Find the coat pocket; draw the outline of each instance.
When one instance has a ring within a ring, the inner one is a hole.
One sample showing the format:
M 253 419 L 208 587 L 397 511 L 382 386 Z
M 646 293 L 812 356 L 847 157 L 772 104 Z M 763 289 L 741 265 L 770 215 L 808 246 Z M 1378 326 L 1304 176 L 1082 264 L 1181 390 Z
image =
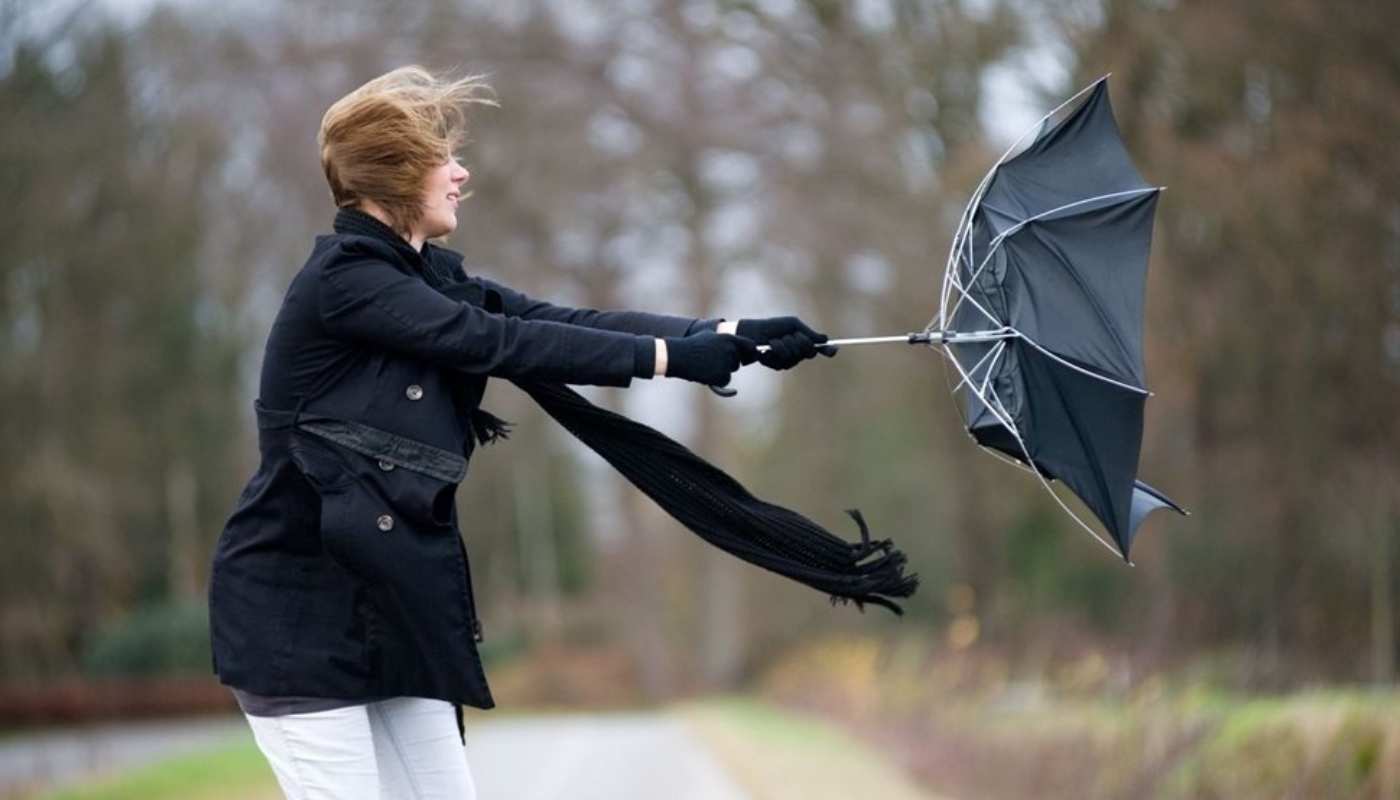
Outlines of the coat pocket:
M 321 489 L 320 532 L 322 546 L 325 552 L 358 578 L 376 584 L 386 582 L 396 564 L 395 549 L 406 527 L 384 501 L 356 480 Z
M 466 471 L 463 456 L 416 440 L 356 422 L 306 414 L 298 426 L 292 447 L 296 461 L 320 497 L 320 536 L 325 552 L 358 577 L 374 583 L 389 583 L 415 573 L 415 564 L 431 562 L 449 536 L 456 537 L 455 491 Z
M 455 527 L 455 493 L 466 471 L 466 460 L 462 455 L 358 423 L 321 421 L 306 424 L 307 439 L 316 440 L 315 450 L 328 449 L 335 460 L 330 469 L 340 471 L 325 476 L 321 484 L 326 489 L 353 480 L 384 501 L 391 513 L 401 516 L 420 529 L 445 531 Z

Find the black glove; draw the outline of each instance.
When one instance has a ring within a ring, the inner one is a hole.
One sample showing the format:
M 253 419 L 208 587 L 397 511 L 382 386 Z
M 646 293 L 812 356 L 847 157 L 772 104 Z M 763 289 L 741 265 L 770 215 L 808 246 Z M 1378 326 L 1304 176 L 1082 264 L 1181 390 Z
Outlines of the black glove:
M 756 344 L 749 339 L 731 334 L 721 334 L 707 331 L 684 337 L 668 337 L 664 339 L 667 350 L 666 376 L 680 378 L 714 386 L 724 386 L 728 384 L 734 371 L 759 359 Z
M 783 316 L 770 318 L 752 319 L 741 319 L 736 327 L 737 334 L 769 346 L 768 351 L 759 355 L 758 360 L 771 369 L 786 370 L 805 360 L 813 357 L 819 352 L 828 357 L 836 355 L 838 348 L 834 346 L 818 346 L 828 340 L 828 336 L 812 329 L 795 316 Z

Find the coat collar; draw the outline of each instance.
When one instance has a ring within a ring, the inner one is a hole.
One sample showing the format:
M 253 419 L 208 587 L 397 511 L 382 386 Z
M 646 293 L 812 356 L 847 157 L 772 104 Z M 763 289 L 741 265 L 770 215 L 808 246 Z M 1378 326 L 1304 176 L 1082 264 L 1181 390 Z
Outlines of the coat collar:
M 355 207 L 343 207 L 338 209 L 333 222 L 333 228 L 336 233 L 369 237 L 386 244 L 402 257 L 407 264 L 430 284 L 437 286 L 453 283 L 452 268 L 443 263 L 445 256 L 456 255 L 457 259 L 446 259 L 460 262 L 460 255 L 425 241 L 420 250 L 415 250 L 408 241 L 379 219 Z
M 366 236 L 380 240 L 390 245 L 397 251 L 410 258 L 411 263 L 418 264 L 426 259 L 428 243 L 424 241 L 423 250 L 416 250 L 400 235 L 389 226 L 375 217 L 355 207 L 342 207 L 337 210 L 333 223 L 333 229 L 338 233 Z

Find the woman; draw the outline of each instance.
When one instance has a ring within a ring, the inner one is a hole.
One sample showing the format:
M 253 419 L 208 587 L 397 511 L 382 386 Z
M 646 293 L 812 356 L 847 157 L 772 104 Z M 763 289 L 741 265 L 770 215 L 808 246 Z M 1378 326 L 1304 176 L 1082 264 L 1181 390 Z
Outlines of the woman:
M 488 377 L 627 387 L 634 378 L 670 377 L 723 386 L 740 366 L 755 361 L 783 370 L 815 355 L 826 338 L 794 317 L 731 321 L 559 307 L 463 271 L 461 255 L 429 241 L 452 233 L 469 173 L 455 159 L 468 103 L 488 102 L 478 78 L 447 80 L 408 66 L 370 81 L 329 107 L 318 134 L 321 162 L 337 208 L 332 233 L 317 236 L 308 261 L 293 278 L 267 340 L 256 407 L 261 462 L 224 527 L 213 558 L 209 597 L 214 672 L 232 689 L 288 798 L 471 797 L 475 794 L 465 755 L 460 705 L 494 706 L 475 645 L 482 640 L 454 495 L 474 446 L 504 432 L 500 421 L 477 408 Z

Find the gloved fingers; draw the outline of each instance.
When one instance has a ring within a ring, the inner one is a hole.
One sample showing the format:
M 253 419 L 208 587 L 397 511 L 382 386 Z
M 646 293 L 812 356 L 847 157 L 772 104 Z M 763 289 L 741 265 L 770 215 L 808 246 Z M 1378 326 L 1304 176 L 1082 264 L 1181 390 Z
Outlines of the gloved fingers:
M 761 344 L 771 344 L 773 341 L 795 333 L 801 333 L 819 343 L 826 340 L 826 335 L 817 332 L 796 316 L 789 315 L 755 319 L 741 319 L 736 328 L 737 334 L 753 339 Z
M 715 380 L 707 381 L 710 383 L 721 386 L 725 385 L 732 373 L 738 369 L 738 362 L 737 354 L 729 352 L 721 355 L 711 366 L 714 371 Z
M 814 343 L 807 337 L 800 333 L 794 333 L 771 341 L 769 351 L 759 358 L 765 365 L 773 369 L 784 370 L 791 368 L 804 359 L 814 356 L 816 352 Z
M 760 356 L 757 343 L 747 338 L 738 336 L 734 336 L 733 338 L 739 365 L 746 365 L 751 364 L 758 360 Z
M 794 334 L 800 334 L 818 343 L 825 342 L 828 337 L 812 328 L 799 318 L 795 316 L 774 317 L 769 322 L 769 332 L 770 340 L 790 336 Z
M 790 366 L 816 355 L 816 345 L 811 338 L 800 332 L 786 334 L 774 343 L 781 344 L 781 350 L 784 355 L 784 360 L 788 361 Z
M 839 346 L 833 345 L 824 345 L 818 348 L 818 352 L 827 357 L 834 357 L 840 349 Z
M 795 325 L 795 331 L 804 335 L 812 341 L 819 344 L 827 341 L 829 337 L 825 334 L 817 331 L 812 328 L 798 318 L 793 318 Z
M 785 343 L 780 339 L 770 341 L 767 351 L 759 355 L 759 361 L 768 368 L 777 370 L 786 369 L 791 356 Z

